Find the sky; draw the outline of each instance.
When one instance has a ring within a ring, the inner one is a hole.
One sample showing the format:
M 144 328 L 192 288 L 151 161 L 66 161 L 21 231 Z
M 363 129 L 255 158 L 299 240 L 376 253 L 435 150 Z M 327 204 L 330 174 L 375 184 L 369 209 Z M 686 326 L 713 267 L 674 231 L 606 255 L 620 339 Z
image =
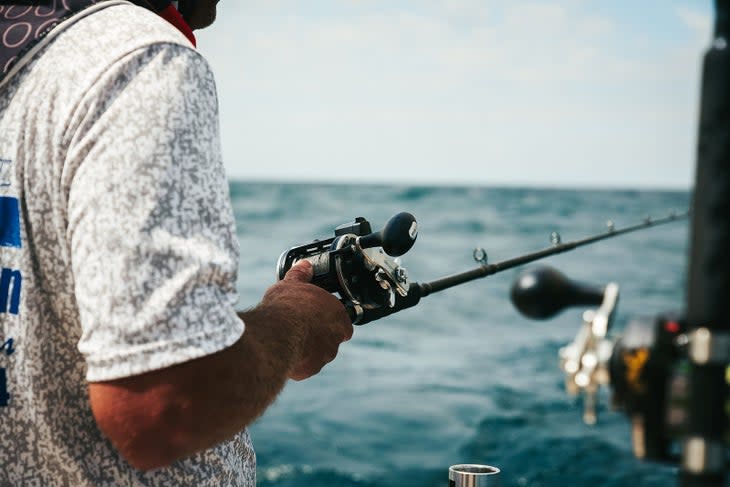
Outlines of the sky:
M 694 177 L 702 55 L 712 40 L 713 0 L 239 0 L 222 0 L 218 6 L 218 20 L 213 26 L 197 33 L 199 48 L 211 63 L 218 87 L 224 160 L 229 177 L 237 180 L 448 185 L 691 189 Z

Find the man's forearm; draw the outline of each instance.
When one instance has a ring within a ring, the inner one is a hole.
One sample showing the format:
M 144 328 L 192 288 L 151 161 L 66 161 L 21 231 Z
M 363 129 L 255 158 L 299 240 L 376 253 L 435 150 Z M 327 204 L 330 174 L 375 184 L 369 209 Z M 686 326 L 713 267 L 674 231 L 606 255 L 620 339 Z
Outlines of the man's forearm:
M 275 398 L 285 384 L 291 368 L 298 358 L 301 338 L 291 333 L 292 327 L 286 322 L 289 318 L 285 309 L 261 306 L 239 315 L 246 324 L 246 330 L 241 338 L 231 347 L 215 354 L 165 369 L 138 376 L 107 382 L 90 384 L 89 389 L 91 405 L 98 424 L 124 457 L 135 467 L 143 469 L 157 468 L 212 446 L 234 435 L 258 417 Z
M 311 263 L 302 261 L 291 268 L 283 279 L 269 288 L 256 308 L 239 315 L 247 325 L 244 334 L 234 345 L 213 355 L 143 375 L 107 382 L 90 384 L 89 391 L 92 410 L 99 426 L 125 458 L 138 469 L 149 469 L 160 467 L 214 445 L 234 435 L 258 417 L 275 398 L 289 377 L 299 380 L 315 375 L 327 363 L 335 358 L 340 344 L 352 337 L 353 328 L 346 310 L 335 296 L 309 282 L 313 273 Z

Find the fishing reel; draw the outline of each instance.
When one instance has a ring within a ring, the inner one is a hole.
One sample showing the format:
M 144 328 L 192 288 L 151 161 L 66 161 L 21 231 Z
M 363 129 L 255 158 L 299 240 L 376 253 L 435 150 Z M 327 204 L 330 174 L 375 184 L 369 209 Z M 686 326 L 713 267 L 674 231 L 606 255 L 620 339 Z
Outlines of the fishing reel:
M 565 389 L 572 396 L 582 395 L 584 408 L 583 418 L 585 423 L 594 424 L 597 420 L 596 408 L 598 391 L 601 386 L 609 386 L 612 392 L 611 403 L 613 409 L 623 411 L 630 419 L 632 427 L 632 444 L 635 457 L 648 460 L 675 463 L 680 461 L 680 447 L 687 434 L 689 390 L 689 361 L 694 350 L 700 346 L 702 329 L 689 333 L 679 313 L 673 312 L 631 319 L 618 338 L 610 338 L 608 333 L 614 320 L 620 287 L 614 282 L 601 288 L 571 280 L 553 268 L 544 266 L 524 271 L 514 282 L 511 291 L 512 302 L 524 316 L 534 319 L 551 318 L 567 307 L 586 305 L 598 307 L 583 312 L 583 322 L 577 335 L 571 343 L 559 350 L 559 364 L 565 375 Z M 729 435 L 725 432 L 726 454 Z
M 336 227 L 333 238 L 319 240 L 287 250 L 279 257 L 276 269 L 277 279 L 281 280 L 289 269 L 299 260 L 306 260 L 312 263 L 313 269 L 312 283 L 332 293 L 337 293 L 347 309 L 353 324 L 360 325 L 391 313 L 403 306 L 404 299 L 409 295 L 408 275 L 398 258 L 410 250 L 414 244 L 418 233 L 418 226 L 414 216 L 406 212 L 401 212 L 390 218 L 383 228 L 377 232 L 372 231 L 370 223 L 362 217 Z

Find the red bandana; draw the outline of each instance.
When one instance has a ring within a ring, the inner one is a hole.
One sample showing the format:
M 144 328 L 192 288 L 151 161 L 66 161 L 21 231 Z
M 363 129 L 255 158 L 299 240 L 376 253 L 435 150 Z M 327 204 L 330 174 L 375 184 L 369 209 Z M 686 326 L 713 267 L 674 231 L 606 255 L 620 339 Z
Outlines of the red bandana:
M 196 39 L 192 30 L 183 17 L 173 5 L 171 3 L 161 11 L 158 11 L 157 14 L 166 20 L 186 36 L 195 47 L 196 45 Z

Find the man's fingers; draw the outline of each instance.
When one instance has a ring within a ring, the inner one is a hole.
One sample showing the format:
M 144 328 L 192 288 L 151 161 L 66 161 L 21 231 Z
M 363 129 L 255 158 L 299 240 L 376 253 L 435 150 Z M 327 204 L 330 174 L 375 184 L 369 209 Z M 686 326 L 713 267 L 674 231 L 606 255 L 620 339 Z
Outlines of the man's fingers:
M 313 268 L 311 262 L 304 260 L 300 260 L 293 265 L 287 272 L 283 280 L 289 280 L 303 282 L 310 282 L 313 276 Z
M 349 322 L 346 327 L 346 331 L 345 336 L 343 342 L 346 342 L 350 340 L 353 336 L 354 332 L 354 327 Z M 349 315 L 348 317 L 348 322 L 349 320 Z

